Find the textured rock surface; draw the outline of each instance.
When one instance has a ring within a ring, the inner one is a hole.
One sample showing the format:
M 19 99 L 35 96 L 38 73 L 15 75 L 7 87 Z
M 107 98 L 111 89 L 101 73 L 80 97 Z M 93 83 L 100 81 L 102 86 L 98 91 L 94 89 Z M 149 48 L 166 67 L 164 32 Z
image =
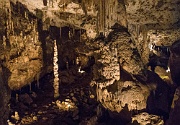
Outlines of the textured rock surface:
M 144 112 L 142 113 L 141 113 L 137 115 L 132 117 L 132 124 L 136 124 L 145 125 L 149 124 L 154 125 L 164 125 L 164 121 L 158 116 L 154 115 L 151 115 L 145 112 Z
M 180 97 L 179 99 L 180 95 L 179 89 L 180 89 L 179 87 L 178 87 L 175 92 L 173 100 L 171 107 L 170 115 L 168 120 L 166 124 L 168 125 L 175 124 L 179 123 L 180 122 L 179 118 L 180 114 L 179 112 L 180 102 Z
M 175 86 L 177 86 L 177 87 L 174 94 L 173 102 L 171 106 L 170 118 L 169 119 L 167 123 L 167 125 L 180 123 L 179 122 L 179 120 L 178 117 L 180 116 L 179 109 L 180 105 L 179 101 L 180 103 L 180 97 L 179 99 L 180 94 L 179 89 L 180 91 L 179 84 L 180 86 L 179 79 L 179 64 L 180 60 L 179 56 L 180 52 L 179 51 L 179 47 L 180 43 L 179 40 L 174 43 L 173 44 L 170 49 L 171 50 L 170 61 L 169 59 L 170 65 L 170 67 L 172 80 Z
M 172 80 L 173 81 L 175 85 L 180 86 L 180 80 L 179 82 L 180 78 L 179 79 L 180 71 L 179 67 L 180 61 L 180 49 L 179 51 L 180 44 L 180 40 L 176 40 L 178 41 L 175 41 L 172 45 L 170 49 L 171 55 L 170 53 L 169 64 L 171 72 L 171 76 Z
M 142 59 L 143 59 L 144 64 L 147 64 L 148 60 L 149 51 L 148 46 L 149 42 L 159 42 L 163 44 L 161 45 L 171 45 L 173 41 L 179 38 L 178 34 L 179 30 L 178 28 L 180 16 L 179 15 L 179 0 L 174 1 L 164 0 L 166 1 L 159 0 L 155 1 L 151 0 L 145 1 L 136 0 L 138 1 L 126 0 L 125 4 L 126 6 L 126 13 L 128 25 L 128 29 L 133 38 L 135 42 Z M 159 37 L 155 34 L 162 34 Z M 149 30 L 153 30 L 155 31 L 152 35 L 152 31 Z
M 178 22 L 180 18 L 179 14 L 179 10 L 178 3 L 179 5 L 179 0 L 172 1 L 168 0 L 163 1 L 161 0 L 154 1 L 154 0 L 143 1 L 141 0 L 134 1 L 130 0 L 126 0 L 125 4 L 126 6 L 127 19 L 129 24 L 142 24 L 159 25 L 163 28 L 170 27 Z
M 9 116 L 9 106 L 10 94 L 10 90 L 7 84 L 8 75 L 3 75 L 5 74 L 9 74 L 7 71 L 9 70 L 4 70 L 3 71 L 2 66 L 0 66 L 0 91 L 1 89 L 0 94 L 0 99 L 1 97 L 0 104 L 0 111 L 1 109 L 0 116 L 0 124 L 5 125 L 7 124 L 7 120 Z
M 104 45 L 104 44 L 105 43 L 101 42 L 99 43 L 101 47 L 100 48 L 100 49 L 95 57 L 96 64 L 94 65 L 93 69 L 94 75 L 94 79 L 97 80 L 107 80 L 105 79 L 110 80 L 110 79 L 119 80 L 120 78 L 120 66 L 118 62 L 117 53 L 117 48 L 113 47 L 111 49 L 108 45 Z
M 120 113 L 122 112 L 120 111 L 126 110 L 126 112 L 129 112 L 142 110 L 146 109 L 146 105 L 147 99 L 150 93 L 148 87 L 140 84 L 141 83 L 137 83 L 130 81 L 126 81 L 124 82 L 116 82 L 117 86 L 113 85 L 109 85 L 109 87 L 103 88 L 104 89 L 99 88 L 100 84 L 98 87 L 96 91 L 97 91 L 97 99 L 101 102 L 103 106 L 111 110 L 112 111 L 116 111 Z M 108 84 L 107 82 L 106 84 Z M 114 94 L 113 92 L 114 90 Z M 115 89 L 112 89 L 113 88 Z
M 35 34 L 38 32 L 31 32 L 31 34 L 24 36 L 26 37 L 20 36 L 13 36 L 15 35 L 10 36 L 10 45 L 11 47 L 9 52 L 8 53 L 8 48 L 6 48 L 5 62 L 4 65 L 10 70 L 11 74 L 8 81 L 10 88 L 15 90 L 19 89 L 27 84 L 28 84 L 34 81 L 34 79 L 38 80 L 36 76 L 40 75 L 42 64 L 42 51 L 41 44 L 38 40 L 38 36 Z

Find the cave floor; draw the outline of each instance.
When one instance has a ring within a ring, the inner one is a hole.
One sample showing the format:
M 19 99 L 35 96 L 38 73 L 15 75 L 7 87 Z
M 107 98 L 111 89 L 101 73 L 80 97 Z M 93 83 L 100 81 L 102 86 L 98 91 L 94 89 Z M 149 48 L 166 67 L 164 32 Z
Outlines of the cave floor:
M 40 80 L 40 89 L 37 89 L 31 92 L 28 92 L 24 94 L 28 94 L 33 101 L 32 103 L 28 105 L 28 101 L 26 102 L 17 102 L 13 104 L 12 102 L 11 107 L 11 116 L 10 121 L 15 124 L 19 125 L 23 124 L 36 125 L 65 125 L 88 124 L 88 122 L 91 122 L 91 119 L 94 119 L 96 114 L 96 108 L 98 104 L 96 100 L 94 94 L 93 96 L 91 88 L 89 85 L 89 81 L 90 83 L 91 76 L 88 74 L 79 78 L 80 79 L 76 79 L 76 83 L 71 84 L 67 85 L 61 85 L 60 83 L 60 96 L 59 98 L 55 100 L 53 96 L 53 74 L 48 74 Z M 18 112 L 18 116 L 15 116 L 14 113 L 15 111 Z

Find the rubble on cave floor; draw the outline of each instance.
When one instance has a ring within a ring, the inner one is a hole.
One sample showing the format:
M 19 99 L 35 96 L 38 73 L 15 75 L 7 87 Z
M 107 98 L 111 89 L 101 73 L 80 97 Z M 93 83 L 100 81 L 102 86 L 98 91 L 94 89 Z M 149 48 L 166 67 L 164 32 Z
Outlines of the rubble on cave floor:
M 15 97 L 12 97 L 11 102 L 11 117 L 9 122 L 11 122 L 14 124 L 25 124 L 36 125 L 45 124 L 49 125 L 62 124 L 70 124 L 72 125 L 81 123 L 83 121 L 88 122 L 88 118 L 89 119 L 96 114 L 96 111 L 97 103 L 95 99 L 95 95 L 92 94 L 88 85 L 87 84 L 88 81 L 90 76 L 85 76 L 86 78 L 87 79 L 83 78 L 70 85 L 63 85 L 63 89 L 61 86 L 60 93 L 60 97 L 56 100 L 54 99 L 53 94 L 53 76 L 50 74 L 44 78 L 40 81 L 41 83 L 41 89 L 33 91 L 34 92 L 29 92 L 22 90 L 18 100 L 18 102 Z

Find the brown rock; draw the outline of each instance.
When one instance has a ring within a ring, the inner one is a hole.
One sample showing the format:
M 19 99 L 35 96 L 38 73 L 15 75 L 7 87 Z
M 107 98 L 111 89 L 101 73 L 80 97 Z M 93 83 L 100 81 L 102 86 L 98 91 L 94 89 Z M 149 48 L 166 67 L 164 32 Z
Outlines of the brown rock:
M 33 102 L 32 98 L 26 93 L 24 94 L 19 95 L 19 101 L 25 104 L 31 105 Z

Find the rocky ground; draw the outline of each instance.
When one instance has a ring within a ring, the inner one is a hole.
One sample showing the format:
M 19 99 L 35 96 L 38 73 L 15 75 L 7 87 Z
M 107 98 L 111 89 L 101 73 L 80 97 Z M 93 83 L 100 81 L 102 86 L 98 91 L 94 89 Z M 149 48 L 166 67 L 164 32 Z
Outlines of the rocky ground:
M 9 121 L 9 125 L 15 124 L 16 125 L 75 125 L 118 125 L 123 125 L 127 124 L 122 121 L 111 112 L 103 108 L 101 104 L 97 100 L 95 88 L 90 87 L 90 82 L 92 78 L 91 73 L 86 72 L 86 74 L 81 74 L 77 72 L 74 74 L 68 75 L 69 78 L 74 79 L 72 83 L 68 84 L 65 82 L 60 84 L 60 96 L 58 99 L 54 99 L 53 86 L 53 74 L 49 74 L 44 77 L 40 80 L 40 89 L 36 88 L 36 83 L 32 83 L 32 87 L 31 92 L 29 86 L 25 87 L 19 91 L 13 92 L 11 100 L 11 109 Z M 146 124 L 163 125 L 164 123 L 161 117 L 156 115 L 153 115 L 143 112 L 133 116 L 129 124 L 135 124 L 139 123 Z M 68 70 L 63 70 L 63 72 L 75 72 L 75 68 L 71 68 Z M 126 111 L 123 117 L 126 118 L 127 116 Z M 64 73 L 60 72 L 60 77 Z M 63 76 L 62 79 L 67 80 Z M 118 106 L 118 103 L 115 105 Z
M 15 97 L 10 100 L 12 100 L 11 107 L 11 116 L 10 121 L 14 124 L 18 124 L 45 125 L 43 124 L 50 125 L 64 125 L 85 124 L 89 124 L 89 122 L 93 122 L 97 119 L 92 118 L 97 115 L 96 114 L 96 108 L 98 104 L 96 101 L 95 97 L 96 96 L 91 93 L 90 88 L 88 85 L 88 83 L 90 79 L 90 75 L 83 76 L 74 83 L 70 85 L 62 85 L 60 91 L 60 96 L 56 101 L 53 97 L 53 77 L 51 73 L 39 81 L 41 82 L 41 88 L 37 90 L 38 89 L 32 90 L 30 93 L 27 86 L 27 90 L 21 90 L 21 94 L 19 94 L 18 98 L 18 102 Z M 94 119 L 93 121 L 91 120 Z

